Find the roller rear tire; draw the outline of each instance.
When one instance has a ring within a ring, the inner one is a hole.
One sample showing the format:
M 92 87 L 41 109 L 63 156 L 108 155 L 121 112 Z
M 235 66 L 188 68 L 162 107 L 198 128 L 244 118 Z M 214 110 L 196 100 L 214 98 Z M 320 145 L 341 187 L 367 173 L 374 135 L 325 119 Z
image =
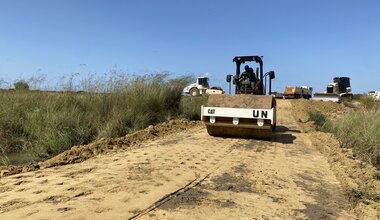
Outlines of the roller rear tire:
M 196 88 L 191 88 L 189 92 L 191 96 L 195 97 L 193 96 L 199 96 L 199 90 Z

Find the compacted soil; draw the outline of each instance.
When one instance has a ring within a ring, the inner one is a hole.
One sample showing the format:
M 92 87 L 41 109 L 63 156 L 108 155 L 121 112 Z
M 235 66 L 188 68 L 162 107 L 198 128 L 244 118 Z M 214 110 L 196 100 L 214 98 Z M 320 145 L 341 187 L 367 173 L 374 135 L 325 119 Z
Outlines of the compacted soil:
M 105 151 L 100 154 L 83 158 L 75 156 L 76 160 L 70 158 L 73 163 L 58 161 L 68 157 L 69 153 L 59 156 L 39 165 L 41 169 L 0 177 L 0 219 L 189 219 L 356 219 L 357 217 L 350 209 L 341 184 L 331 169 L 327 158 L 313 145 L 308 133 L 304 133 L 292 115 L 292 105 L 290 101 L 278 100 L 277 129 L 271 140 L 261 140 L 212 137 L 208 135 L 204 126 L 200 123 L 194 123 L 187 129 L 180 129 L 170 134 L 144 140 L 133 146 L 127 141 L 119 141 L 118 145 L 128 144 L 132 147 L 122 147 L 115 151 Z M 107 149 L 116 146 L 114 142 L 105 140 L 96 145 Z M 82 148 L 76 147 L 77 152 Z

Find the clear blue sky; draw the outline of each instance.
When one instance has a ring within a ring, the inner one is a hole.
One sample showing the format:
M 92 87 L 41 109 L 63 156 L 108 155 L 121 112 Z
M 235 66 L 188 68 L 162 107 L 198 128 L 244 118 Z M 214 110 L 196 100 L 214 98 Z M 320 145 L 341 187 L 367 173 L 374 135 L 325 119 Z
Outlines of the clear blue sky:
M 170 71 L 173 75 L 191 75 L 195 76 L 209 73 L 211 77 L 211 85 L 221 85 L 226 89 L 225 74 L 234 72 L 233 57 L 237 55 L 263 55 L 265 71 L 275 70 L 277 77 L 274 82 L 274 90 L 282 91 L 286 85 L 312 85 L 315 91 L 322 91 L 334 76 L 350 76 L 354 93 L 360 93 L 372 90 L 380 90 L 380 1 L 318 0 L 276 0 L 238 0 L 234 1 L 218 0 L 92 0 L 0 0 L 0 79 L 10 82 L 22 78 L 26 79 L 37 74 L 45 74 L 50 82 L 58 81 L 62 76 L 77 72 L 102 74 L 115 67 L 133 73 Z

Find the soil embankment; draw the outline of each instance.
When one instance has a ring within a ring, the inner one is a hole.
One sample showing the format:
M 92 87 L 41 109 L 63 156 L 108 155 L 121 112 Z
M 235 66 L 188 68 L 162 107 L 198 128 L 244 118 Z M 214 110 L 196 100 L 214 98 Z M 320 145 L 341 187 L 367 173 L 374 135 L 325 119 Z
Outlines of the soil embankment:
M 209 136 L 202 124 L 198 123 L 179 131 L 171 129 L 172 134 L 161 136 L 156 133 L 154 138 L 142 139 L 127 147 L 123 147 L 127 142 L 110 140 L 99 142 L 101 149 L 107 149 L 111 146 L 119 146 L 115 152 L 109 151 L 77 163 L 60 166 L 61 162 L 55 161 L 79 161 L 64 159 L 73 153 L 67 153 L 45 162 L 46 166 L 41 165 L 42 169 L 0 178 L 0 219 L 128 219 L 252 219 L 357 219 L 357 215 L 349 210 L 349 203 L 344 195 L 344 188 L 331 168 L 327 157 L 314 146 L 309 133 L 304 133 L 292 115 L 292 105 L 290 101 L 279 100 L 278 105 L 278 128 L 271 141 L 244 139 L 220 138 Z

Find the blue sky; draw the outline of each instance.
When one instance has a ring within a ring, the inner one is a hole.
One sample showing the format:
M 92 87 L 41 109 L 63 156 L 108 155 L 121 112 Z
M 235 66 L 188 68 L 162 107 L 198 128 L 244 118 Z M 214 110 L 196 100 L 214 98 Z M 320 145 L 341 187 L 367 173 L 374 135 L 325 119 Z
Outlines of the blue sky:
M 209 72 L 211 85 L 219 85 L 227 88 L 224 75 L 234 72 L 235 67 L 231 59 L 237 55 L 264 55 L 264 71 L 274 70 L 277 77 L 273 83 L 274 90 L 283 91 L 286 85 L 310 85 L 317 91 L 323 91 L 334 76 L 350 76 L 354 93 L 361 93 L 380 89 L 380 1 L 316 0 L 268 0 L 264 1 L 248 0 L 233 1 L 221 0 L 162 0 L 158 1 L 146 0 L 0 0 L 0 80 L 11 82 L 17 79 L 27 79 L 34 75 L 46 75 L 48 83 L 56 84 L 63 76 L 78 72 L 84 75 L 91 73 L 100 75 L 116 67 L 133 74 L 168 71 L 174 75 L 188 75 L 197 76 Z

